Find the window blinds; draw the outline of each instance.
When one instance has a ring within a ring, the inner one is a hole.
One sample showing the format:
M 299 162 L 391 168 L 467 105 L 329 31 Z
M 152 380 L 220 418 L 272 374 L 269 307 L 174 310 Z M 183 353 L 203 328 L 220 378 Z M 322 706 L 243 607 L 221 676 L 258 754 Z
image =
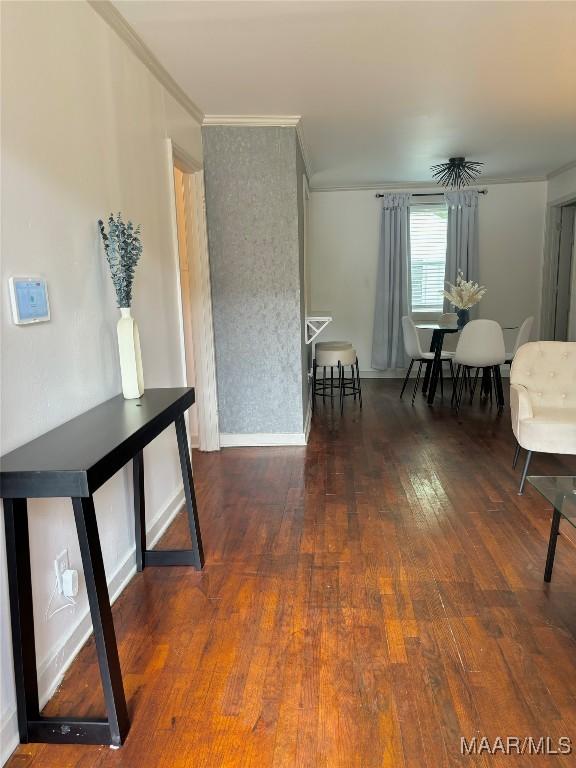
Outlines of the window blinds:
M 446 256 L 448 211 L 445 205 L 415 205 L 410 207 L 409 225 L 410 229 L 411 291 L 412 311 L 441 312 L 443 307 L 443 297 L 442 293 L 444 286 Z

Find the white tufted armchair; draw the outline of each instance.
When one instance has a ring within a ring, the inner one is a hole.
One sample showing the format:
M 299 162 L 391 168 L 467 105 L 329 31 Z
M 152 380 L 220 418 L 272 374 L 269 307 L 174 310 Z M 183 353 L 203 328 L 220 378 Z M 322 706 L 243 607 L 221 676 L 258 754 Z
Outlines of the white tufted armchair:
M 524 345 L 518 350 L 511 366 L 510 383 L 510 399 L 512 427 L 517 443 L 513 466 L 517 464 L 520 448 L 528 450 L 519 490 L 522 495 L 528 468 L 533 451 L 563 454 L 576 454 L 576 342 L 532 342 Z

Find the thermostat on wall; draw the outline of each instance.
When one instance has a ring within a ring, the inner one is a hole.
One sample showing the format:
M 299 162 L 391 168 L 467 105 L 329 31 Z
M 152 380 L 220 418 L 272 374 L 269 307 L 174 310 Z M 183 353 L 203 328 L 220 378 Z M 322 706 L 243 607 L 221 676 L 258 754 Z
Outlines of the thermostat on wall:
M 9 278 L 9 285 L 13 320 L 15 324 L 27 324 L 48 321 L 50 317 L 50 312 L 46 280 L 35 276 Z

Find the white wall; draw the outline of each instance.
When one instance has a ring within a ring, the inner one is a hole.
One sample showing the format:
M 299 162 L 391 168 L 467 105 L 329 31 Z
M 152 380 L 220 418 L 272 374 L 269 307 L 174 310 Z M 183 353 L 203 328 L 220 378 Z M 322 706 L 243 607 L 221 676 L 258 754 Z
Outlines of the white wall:
M 166 138 L 171 135 L 196 161 L 201 162 L 201 130 L 88 4 L 82 3 L 2 3 L 2 286 L 2 351 L 1 446 L 3 454 L 121 391 L 115 333 L 118 312 L 95 221 L 114 210 L 142 225 L 143 257 L 136 273 L 133 307 L 140 329 L 146 387 L 171 386 L 183 384 L 177 296 L 177 269 L 172 249 L 171 190 L 166 158 Z M 37 651 L 41 699 L 50 695 L 76 647 L 89 630 L 85 592 L 81 586 L 77 607 L 46 621 L 45 613 L 53 583 L 53 558 L 64 548 L 68 548 L 73 567 L 82 569 L 70 502 L 66 500 L 33 501 L 29 505 Z M 95 501 L 106 569 L 114 595 L 134 571 L 130 474 L 126 468 L 96 493 Z M 155 534 L 178 507 L 182 497 L 175 436 L 170 429 L 146 450 L 146 485 L 148 520 Z M 17 743 L 3 530 L 0 535 L 1 667 L 0 731 L 1 763 Z M 32 327 L 16 327 L 11 323 L 7 298 L 8 275 L 38 273 L 48 278 L 52 322 Z
M 318 340 L 350 340 L 357 348 L 361 370 L 368 372 L 372 371 L 370 364 L 379 237 L 381 201 L 375 198 L 375 190 L 331 191 L 312 191 L 310 211 L 310 248 L 312 309 L 330 310 L 335 319 Z M 546 191 L 546 181 L 517 184 L 490 185 L 488 195 L 480 197 L 479 229 L 480 247 L 480 282 L 487 286 L 488 291 L 480 306 L 479 316 L 495 319 L 503 325 L 519 325 L 527 315 L 534 315 L 537 323 L 539 314 Z M 511 341 L 514 334 L 509 332 L 507 341 Z

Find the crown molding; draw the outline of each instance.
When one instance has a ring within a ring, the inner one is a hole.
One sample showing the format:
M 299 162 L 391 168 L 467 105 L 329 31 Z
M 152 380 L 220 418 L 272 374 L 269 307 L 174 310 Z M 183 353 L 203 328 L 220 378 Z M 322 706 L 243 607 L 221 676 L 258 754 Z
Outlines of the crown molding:
M 573 161 L 562 166 L 551 172 L 547 176 L 548 180 L 552 179 L 572 169 L 576 168 L 576 160 Z
M 433 189 L 437 191 L 442 191 L 443 187 L 433 182 L 427 181 L 421 182 L 383 182 L 379 184 L 374 183 L 357 185 L 337 185 L 323 186 L 312 183 L 310 184 L 311 191 L 317 192 L 360 191 L 384 191 L 388 190 L 399 191 L 425 191 Z M 513 178 L 481 178 L 477 180 L 477 185 L 483 186 L 490 185 L 542 182 L 547 180 L 547 176 L 533 176 L 535 177 Z
M 205 126 L 225 126 L 248 127 L 296 127 L 299 123 L 301 119 L 301 115 L 204 115 L 202 124 Z
M 302 117 L 299 115 L 205 115 L 202 124 L 204 126 L 256 127 L 295 127 L 297 136 L 308 179 L 311 179 L 312 171 L 309 152 L 305 141 L 304 134 Z
M 205 115 L 201 109 L 191 100 L 136 33 L 121 14 L 109 0 L 87 0 L 89 4 L 94 10 L 118 35 L 152 74 L 188 113 L 197 122 L 201 124 Z
M 308 181 L 311 179 L 313 173 L 308 148 L 305 140 L 302 120 L 300 120 L 296 127 L 296 133 L 300 148 L 305 168 Z

